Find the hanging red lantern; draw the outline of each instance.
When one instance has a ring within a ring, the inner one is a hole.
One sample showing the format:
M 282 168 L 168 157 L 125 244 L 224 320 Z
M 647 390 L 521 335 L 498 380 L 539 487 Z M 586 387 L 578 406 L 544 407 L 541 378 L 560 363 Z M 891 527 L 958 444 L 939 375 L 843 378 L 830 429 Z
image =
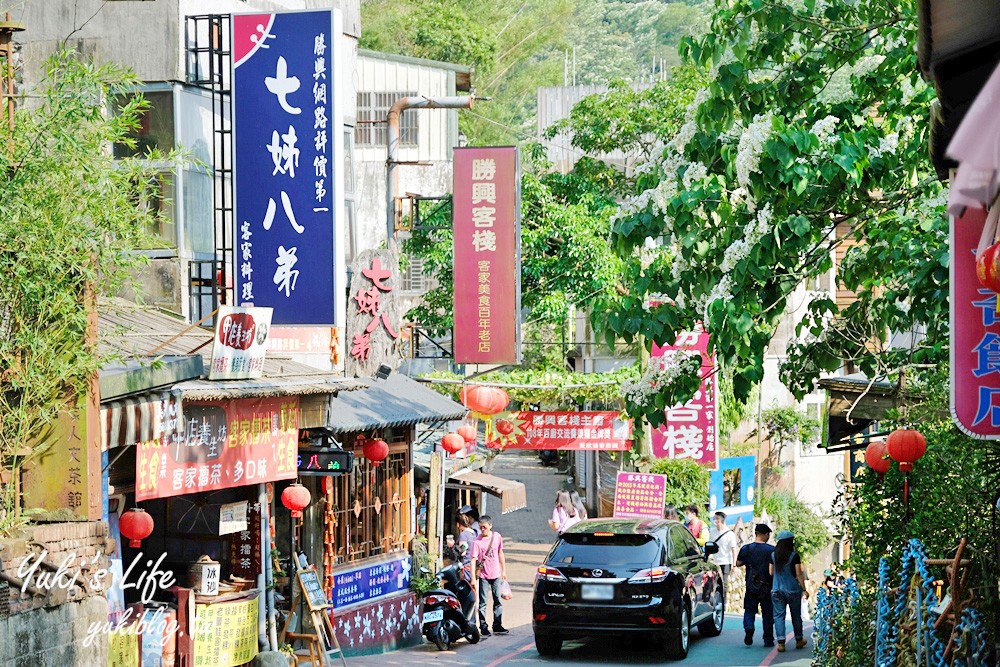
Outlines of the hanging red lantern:
M 451 455 L 456 453 L 465 447 L 466 441 L 462 436 L 457 433 L 448 433 L 442 437 L 442 448 Z
M 898 429 L 889 435 L 886 445 L 886 449 L 889 456 L 900 464 L 900 470 L 905 473 L 911 472 L 916 462 L 925 454 L 927 447 L 925 438 L 920 432 L 912 429 Z
M 281 495 L 282 504 L 291 511 L 291 518 L 301 518 L 303 509 L 309 505 L 311 501 L 311 495 L 307 488 L 298 483 L 294 483 L 285 488 Z
M 119 520 L 119 529 L 122 536 L 130 540 L 129 545 L 133 548 L 139 548 L 142 540 L 146 538 L 152 533 L 154 526 L 153 518 L 141 508 L 134 508 L 124 513 L 123 513 Z
M 891 467 L 891 460 L 887 458 L 886 451 L 886 446 L 884 442 L 872 442 L 867 447 L 865 451 L 865 460 L 868 466 L 878 473 L 880 477 L 886 474 Z
M 466 443 L 470 443 L 476 441 L 477 437 L 477 431 L 472 425 L 463 425 L 457 429 L 457 434 L 461 436 Z
M 460 393 L 460 398 L 463 405 L 474 412 L 486 415 L 494 415 L 504 410 L 510 400 L 506 392 L 498 387 L 476 386 L 463 387 Z
M 980 283 L 989 290 L 996 292 L 1000 292 L 1000 242 L 990 246 L 982 252 L 977 254 L 976 261 L 976 273 Z
M 382 461 L 386 459 L 389 453 L 389 446 L 384 440 L 378 439 L 375 439 L 366 441 L 363 447 L 363 455 L 371 462 L 373 466 L 378 467 Z
M 509 420 L 505 419 L 501 419 L 496 422 L 496 428 L 497 432 L 504 436 L 509 435 L 515 430 L 515 426 L 513 422 Z

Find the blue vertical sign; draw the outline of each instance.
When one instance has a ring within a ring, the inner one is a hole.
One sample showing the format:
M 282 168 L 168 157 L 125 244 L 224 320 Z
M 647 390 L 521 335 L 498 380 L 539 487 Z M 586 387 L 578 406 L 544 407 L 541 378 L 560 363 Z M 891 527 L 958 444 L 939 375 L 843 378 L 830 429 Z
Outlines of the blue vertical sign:
M 302 324 L 335 325 L 335 216 L 337 198 L 335 146 L 339 145 L 341 119 L 334 114 L 333 80 L 335 76 L 333 14 L 330 10 L 232 16 L 233 55 L 232 106 L 234 152 L 235 226 L 233 267 L 236 305 L 246 302 L 273 308 L 272 324 Z
M 709 493 L 709 502 L 710 512 L 723 511 L 727 516 L 726 521 L 727 525 L 734 525 L 739 518 L 746 522 L 752 521 L 754 514 L 756 456 L 751 456 L 720 458 L 718 470 L 710 472 Z

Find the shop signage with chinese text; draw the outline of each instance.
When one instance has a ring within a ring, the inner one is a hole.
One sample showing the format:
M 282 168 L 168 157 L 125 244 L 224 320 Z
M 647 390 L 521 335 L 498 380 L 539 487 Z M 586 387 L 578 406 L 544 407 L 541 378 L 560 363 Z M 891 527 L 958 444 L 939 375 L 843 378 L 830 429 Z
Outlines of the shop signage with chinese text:
M 334 583 L 330 600 L 335 609 L 388 596 L 409 589 L 411 563 L 409 555 L 401 554 L 394 558 L 374 563 L 370 563 L 357 567 L 334 572 Z
M 136 497 L 138 501 L 235 487 L 292 478 L 296 476 L 299 409 L 297 396 L 184 403 L 185 431 L 171 442 L 155 441 L 138 443 L 136 457 Z
M 457 363 L 520 363 L 520 180 L 519 155 L 516 147 L 467 147 L 454 149 L 453 221 L 454 271 L 454 358 Z
M 982 439 L 1000 439 L 1000 315 L 997 294 L 982 286 L 977 277 L 975 264 L 977 247 L 986 221 L 986 210 L 970 208 L 961 217 L 951 217 L 951 269 L 950 292 L 951 337 L 950 354 L 951 390 L 950 394 L 952 417 L 959 429 L 972 437 Z
M 194 640 L 194 667 L 233 667 L 251 662 L 258 653 L 258 597 L 248 600 L 196 605 L 196 614 Z
M 348 335 L 347 376 L 371 377 L 383 363 L 395 369 L 400 358 L 396 344 L 400 337 L 402 315 L 397 297 L 398 275 L 398 253 L 390 250 L 368 250 L 360 254 L 352 264 L 352 276 L 348 306 L 347 337 Z
M 272 307 L 274 324 L 337 324 L 335 305 L 340 296 L 336 288 L 336 217 L 341 209 L 343 144 L 337 73 L 344 68 L 336 55 L 340 36 L 340 12 L 326 10 L 232 16 L 232 82 L 234 214 L 234 302 Z
M 673 346 L 652 345 L 651 364 L 660 359 L 668 359 L 679 350 L 701 353 L 702 359 L 701 374 L 703 378 L 701 386 L 692 399 L 686 403 L 666 410 L 666 422 L 651 432 L 652 453 L 655 458 L 692 459 L 714 470 L 718 468 L 717 391 L 713 360 L 708 353 L 709 333 L 701 331 L 680 334 Z
M 261 377 L 268 345 L 269 332 L 272 313 L 272 308 L 240 308 L 222 305 L 218 311 L 209 380 L 249 379 Z
M 618 412 L 601 411 L 597 412 L 516 412 L 501 416 L 495 421 L 488 446 L 494 448 L 567 450 L 593 450 L 628 451 L 632 444 L 632 423 L 630 419 L 622 419 Z
M 659 474 L 624 472 L 617 472 L 613 514 L 613 518 L 640 518 L 659 519 L 663 518 L 664 513 L 666 490 L 666 476 Z
M 329 448 L 313 448 L 300 446 L 298 450 L 297 463 L 298 476 L 319 476 L 334 475 L 350 473 L 353 468 L 354 453 L 342 450 Z

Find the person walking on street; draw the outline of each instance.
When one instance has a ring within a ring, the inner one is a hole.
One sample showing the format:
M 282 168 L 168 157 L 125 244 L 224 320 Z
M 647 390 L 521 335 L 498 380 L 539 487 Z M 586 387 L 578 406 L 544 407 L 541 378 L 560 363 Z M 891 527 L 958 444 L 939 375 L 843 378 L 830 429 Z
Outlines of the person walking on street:
M 462 568 L 462 575 L 466 582 L 471 584 L 473 581 L 471 570 L 471 564 L 472 548 L 477 536 L 471 527 L 471 521 L 468 515 L 460 514 L 456 523 L 458 529 L 457 548 L 459 554 L 461 558 Z
M 693 504 L 689 504 L 684 509 L 685 519 L 685 525 L 700 546 L 704 546 L 708 540 L 709 534 L 708 525 L 698 517 L 698 507 Z
M 718 545 L 719 551 L 711 556 L 711 560 L 721 568 L 723 579 L 727 583 L 733 564 L 736 560 L 739 544 L 735 535 L 726 524 L 726 514 L 720 511 L 713 515 L 714 528 L 710 534 L 710 539 Z
M 503 550 L 503 539 L 499 532 L 492 530 L 492 520 L 490 516 L 484 515 L 479 518 L 481 532 L 473 545 L 471 560 L 472 577 L 479 579 L 479 600 L 478 607 L 481 636 L 491 636 L 486 617 L 486 604 L 487 592 L 492 593 L 493 611 L 492 633 L 505 634 L 509 632 L 502 624 L 503 609 L 500 594 L 500 584 L 507 579 L 505 556 Z
M 561 490 L 556 493 L 555 505 L 549 522 L 549 526 L 560 534 L 570 527 L 579 522 L 581 518 L 577 510 L 574 506 L 569 492 Z
M 572 491 L 570 494 L 570 498 L 573 505 L 577 512 L 577 514 L 581 520 L 588 519 L 588 512 L 580 496 L 577 491 Z
M 772 578 L 770 573 L 771 559 L 775 547 L 767 543 L 771 533 L 770 527 L 765 524 L 757 524 L 755 528 L 755 542 L 742 546 L 735 562 L 737 567 L 745 567 L 746 592 L 744 602 L 744 618 L 743 625 L 745 632 L 744 643 L 748 646 L 752 645 L 755 626 L 755 616 L 759 607 L 762 619 L 764 647 L 774 647 L 774 615 L 772 603 Z
M 785 627 L 786 605 L 791 614 L 793 630 L 797 649 L 805 647 L 808 641 L 804 638 L 801 611 L 802 597 L 808 599 L 800 556 L 794 550 L 794 534 L 786 529 L 777 533 L 777 544 L 771 558 L 770 571 L 773 577 L 772 597 L 774 624 L 778 639 L 777 648 L 779 652 L 785 652 Z
M 460 514 L 469 517 L 471 528 L 477 536 L 480 534 L 480 526 L 479 522 L 480 518 L 478 510 L 470 505 L 463 505 L 459 510 Z

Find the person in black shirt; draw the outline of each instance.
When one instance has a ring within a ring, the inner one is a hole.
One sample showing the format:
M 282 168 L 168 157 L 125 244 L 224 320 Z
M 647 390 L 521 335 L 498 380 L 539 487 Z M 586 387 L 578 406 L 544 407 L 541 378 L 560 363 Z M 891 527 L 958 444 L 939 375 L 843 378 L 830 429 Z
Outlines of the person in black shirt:
M 773 609 L 771 595 L 772 577 L 769 571 L 774 547 L 768 543 L 772 530 L 765 524 L 757 524 L 755 528 L 755 542 L 743 546 L 738 553 L 736 567 L 745 567 L 746 591 L 744 603 L 744 626 L 745 634 L 744 643 L 748 646 L 752 645 L 755 626 L 755 616 L 759 609 L 762 619 L 764 647 L 774 647 L 774 628 Z

